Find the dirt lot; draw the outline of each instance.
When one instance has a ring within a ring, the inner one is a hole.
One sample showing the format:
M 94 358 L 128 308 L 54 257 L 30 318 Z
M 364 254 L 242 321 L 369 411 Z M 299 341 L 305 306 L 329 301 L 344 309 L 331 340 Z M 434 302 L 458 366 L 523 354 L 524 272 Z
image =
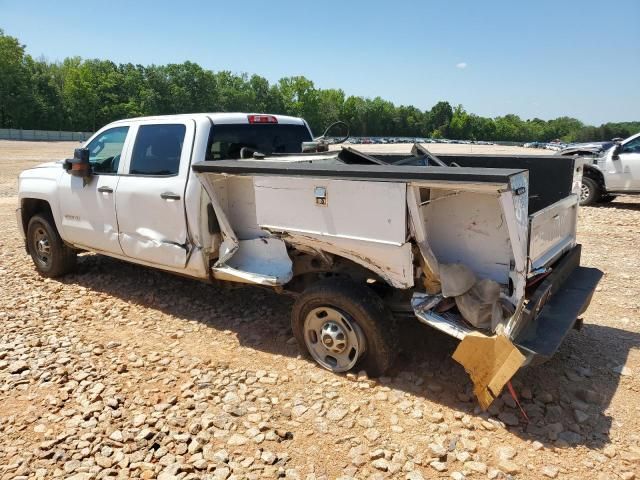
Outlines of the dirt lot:
M 583 331 L 570 333 L 557 355 L 549 363 L 520 372 L 514 381 L 530 421 L 526 422 L 509 397 L 496 401 L 488 413 L 481 412 L 471 394 L 471 384 L 463 370 L 450 357 L 456 342 L 412 321 L 402 326 L 402 353 L 391 376 L 374 381 L 360 376 L 330 374 L 301 357 L 289 330 L 290 300 L 258 288 L 221 289 L 94 255 L 81 256 L 78 272 L 56 281 L 38 277 L 24 251 L 15 223 L 16 174 L 34 162 L 67 156 L 76 144 L 39 144 L 0 142 L 0 279 L 3 291 L 0 307 L 0 479 L 37 478 L 71 478 L 75 480 L 111 477 L 152 479 L 333 478 L 487 478 L 634 479 L 640 463 L 640 257 L 640 198 L 621 197 L 607 206 L 581 209 L 579 231 L 584 263 L 602 269 L 606 274 L 584 318 Z

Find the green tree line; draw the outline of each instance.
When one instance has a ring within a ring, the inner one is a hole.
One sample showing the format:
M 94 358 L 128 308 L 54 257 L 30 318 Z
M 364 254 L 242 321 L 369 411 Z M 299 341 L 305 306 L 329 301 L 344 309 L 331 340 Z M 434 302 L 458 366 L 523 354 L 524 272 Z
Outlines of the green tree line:
M 541 141 L 560 139 L 567 141 L 609 140 L 614 137 L 625 137 L 640 130 L 640 122 L 608 123 L 597 127 L 586 125 L 574 118 L 562 117 L 548 121 L 537 119 L 524 120 L 512 114 L 494 118 L 488 118 L 469 113 L 460 105 L 454 106 L 441 100 L 429 110 L 404 105 L 397 106 L 379 97 L 373 99 L 346 95 L 341 89 L 317 89 L 312 81 L 302 76 L 286 77 L 273 84 L 258 75 L 236 74 L 226 71 L 213 72 L 191 62 L 163 65 L 116 64 L 110 60 L 67 58 L 58 63 L 31 57 L 17 38 L 7 35 L 0 29 L 0 127 L 52 130 L 93 131 L 114 120 L 130 117 L 179 113 L 240 111 L 276 113 L 304 117 L 316 134 L 333 121 L 342 120 L 350 124 L 352 135 L 367 136 L 384 136 L 437 137 L 474 140 Z

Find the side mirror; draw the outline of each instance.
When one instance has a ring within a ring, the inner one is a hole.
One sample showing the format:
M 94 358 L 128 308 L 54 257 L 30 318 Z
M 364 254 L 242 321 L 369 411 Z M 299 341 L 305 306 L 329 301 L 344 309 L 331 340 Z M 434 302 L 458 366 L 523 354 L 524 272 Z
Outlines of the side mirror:
M 622 149 L 622 145 L 619 143 L 617 143 L 613 148 L 612 156 L 612 160 L 619 160 L 619 155 Z
M 64 169 L 73 176 L 87 178 L 91 175 L 91 166 L 89 160 L 89 152 L 88 148 L 78 148 L 74 150 L 74 155 L 73 159 L 66 159 L 64 165 Z

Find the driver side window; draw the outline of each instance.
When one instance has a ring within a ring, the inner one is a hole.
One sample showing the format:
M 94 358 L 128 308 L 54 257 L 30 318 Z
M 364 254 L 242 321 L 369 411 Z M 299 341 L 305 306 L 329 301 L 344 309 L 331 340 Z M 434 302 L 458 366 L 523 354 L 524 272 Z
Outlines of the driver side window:
M 620 152 L 621 153 L 640 153 L 640 136 L 624 145 L 623 146 Z
M 116 174 L 119 166 L 122 151 L 129 128 L 124 126 L 122 127 L 116 127 L 105 131 L 89 143 L 86 148 L 89 148 L 89 160 L 92 167 L 92 171 L 96 174 Z

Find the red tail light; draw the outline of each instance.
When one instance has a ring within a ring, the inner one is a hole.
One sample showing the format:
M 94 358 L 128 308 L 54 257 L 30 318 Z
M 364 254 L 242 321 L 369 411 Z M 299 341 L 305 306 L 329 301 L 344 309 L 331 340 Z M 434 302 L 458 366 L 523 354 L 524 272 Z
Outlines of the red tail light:
M 271 115 L 248 115 L 248 120 L 250 124 L 262 123 L 271 124 L 277 124 L 278 122 L 276 117 Z

